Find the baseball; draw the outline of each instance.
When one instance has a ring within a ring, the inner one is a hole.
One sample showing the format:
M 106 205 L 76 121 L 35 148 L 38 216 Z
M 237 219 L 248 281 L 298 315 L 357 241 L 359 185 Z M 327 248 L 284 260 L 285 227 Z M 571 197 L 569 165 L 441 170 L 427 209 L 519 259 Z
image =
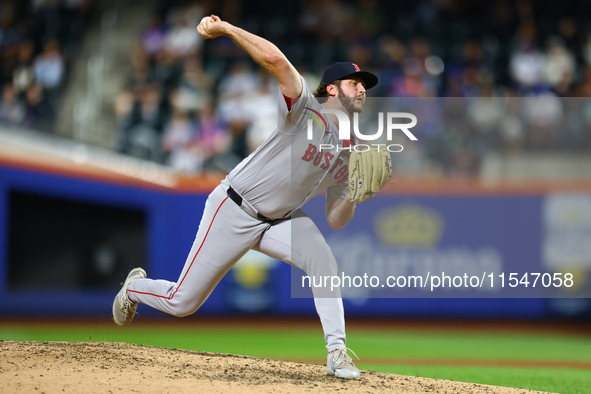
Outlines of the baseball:
M 203 30 L 207 30 L 209 26 L 209 23 L 214 20 L 212 18 L 208 16 L 209 17 L 203 17 L 200 23 L 200 25 Z

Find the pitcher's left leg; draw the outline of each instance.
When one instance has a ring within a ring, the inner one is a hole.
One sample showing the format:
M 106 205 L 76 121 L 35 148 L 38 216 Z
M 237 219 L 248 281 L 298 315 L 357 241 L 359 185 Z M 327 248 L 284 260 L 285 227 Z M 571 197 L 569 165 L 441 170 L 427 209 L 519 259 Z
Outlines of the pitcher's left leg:
M 338 268 L 337 263 L 325 239 L 311 219 L 303 211 L 299 210 L 292 215 L 292 219 L 274 225 L 265 231 L 255 249 L 271 257 L 284 261 L 301 269 L 310 277 L 338 276 Z M 340 289 L 316 288 L 312 286 L 315 306 L 323 328 L 327 348 L 329 352 L 338 348 L 344 348 L 346 344 L 344 310 L 340 292 Z

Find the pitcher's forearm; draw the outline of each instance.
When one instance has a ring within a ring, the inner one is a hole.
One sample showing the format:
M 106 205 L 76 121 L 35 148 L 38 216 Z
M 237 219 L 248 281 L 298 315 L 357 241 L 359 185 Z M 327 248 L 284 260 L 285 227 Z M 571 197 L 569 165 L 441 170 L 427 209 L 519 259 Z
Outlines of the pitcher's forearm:
M 326 214 L 327 220 L 331 228 L 337 230 L 343 227 L 353 218 L 355 210 L 356 203 L 351 201 L 348 194 L 344 201 L 341 202 L 327 201 L 327 207 Z
M 247 52 L 251 56 L 253 60 L 273 74 L 272 70 L 277 66 L 277 64 L 283 61 L 287 62 L 287 59 L 277 46 L 262 37 L 257 36 L 238 27 L 227 23 L 226 31 L 226 35 Z
M 302 85 L 300 77 L 297 71 L 278 47 L 269 41 L 232 24 L 219 20 L 217 28 L 219 35 L 226 35 L 247 52 L 253 60 L 272 74 L 277 80 L 283 94 L 289 97 L 298 97 L 302 89 Z

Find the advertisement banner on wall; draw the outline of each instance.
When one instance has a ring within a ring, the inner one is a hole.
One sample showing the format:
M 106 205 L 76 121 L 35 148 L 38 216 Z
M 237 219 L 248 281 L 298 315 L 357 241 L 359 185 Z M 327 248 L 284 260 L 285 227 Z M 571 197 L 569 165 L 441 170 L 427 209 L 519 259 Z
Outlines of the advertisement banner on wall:
M 547 271 L 559 273 L 571 273 L 574 278 L 574 286 L 551 289 L 555 299 L 549 300 L 549 308 L 552 313 L 569 316 L 577 315 L 591 309 L 591 303 L 588 298 L 591 292 L 591 196 L 587 194 L 578 194 L 556 193 L 545 196 L 542 211 L 542 264 Z
M 292 270 L 292 297 L 310 297 L 313 293 L 322 297 L 341 296 L 348 298 L 515 298 L 586 297 L 586 292 L 570 291 L 577 288 L 583 280 L 577 267 L 551 264 L 546 256 L 570 249 L 559 240 L 547 240 L 543 259 L 541 242 L 542 232 L 546 228 L 546 238 L 553 232 L 542 225 L 540 212 L 545 199 L 539 196 L 486 197 L 482 196 L 426 197 L 403 198 L 390 196 L 383 198 L 377 196 L 367 204 L 360 205 L 353 220 L 341 230 L 332 231 L 323 219 L 324 201 L 320 197 L 309 204 L 308 212 L 324 235 L 338 263 L 338 274 L 322 276 L 308 275 L 297 269 Z M 579 257 L 587 254 L 581 249 L 575 259 L 580 264 Z

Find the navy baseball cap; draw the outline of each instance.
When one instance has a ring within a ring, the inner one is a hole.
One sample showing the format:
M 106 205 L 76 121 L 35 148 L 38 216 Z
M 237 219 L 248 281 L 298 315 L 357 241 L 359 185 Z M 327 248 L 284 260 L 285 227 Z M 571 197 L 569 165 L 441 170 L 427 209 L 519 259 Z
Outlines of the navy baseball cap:
M 361 78 L 365 83 L 365 88 L 368 89 L 374 87 L 378 82 L 378 78 L 374 74 L 367 71 L 362 71 L 355 63 L 349 62 L 337 62 L 328 68 L 324 73 L 321 80 L 321 84 L 329 84 L 337 80 L 346 79 L 353 76 Z

